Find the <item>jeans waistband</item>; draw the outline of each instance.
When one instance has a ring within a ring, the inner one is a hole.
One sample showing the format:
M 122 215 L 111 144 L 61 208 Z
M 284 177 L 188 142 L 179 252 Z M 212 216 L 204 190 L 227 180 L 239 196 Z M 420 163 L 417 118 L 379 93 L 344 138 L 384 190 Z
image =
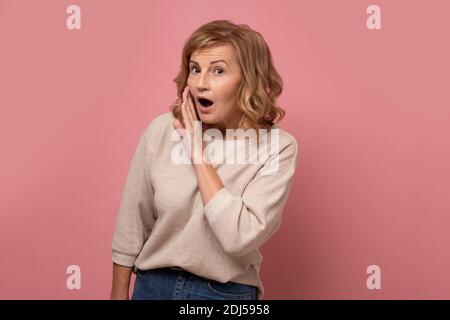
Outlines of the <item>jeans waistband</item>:
M 165 267 L 154 269 L 152 270 L 157 271 L 164 271 L 174 273 L 181 273 L 181 274 L 193 276 L 193 277 L 205 280 L 211 280 L 195 274 L 194 274 L 187 270 L 177 266 L 171 266 L 169 267 Z
M 172 267 L 167 267 L 173 270 L 174 270 L 187 271 L 183 269 L 184 268 L 174 266 Z

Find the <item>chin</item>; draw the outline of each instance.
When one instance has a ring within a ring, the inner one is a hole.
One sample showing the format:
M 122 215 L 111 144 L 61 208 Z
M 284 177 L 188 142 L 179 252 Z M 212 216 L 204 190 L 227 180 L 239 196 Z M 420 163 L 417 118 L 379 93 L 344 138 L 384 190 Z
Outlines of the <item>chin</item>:
M 200 120 L 205 123 L 208 124 L 212 124 L 216 123 L 215 118 L 212 114 L 206 114 L 200 113 L 199 116 L 200 116 Z

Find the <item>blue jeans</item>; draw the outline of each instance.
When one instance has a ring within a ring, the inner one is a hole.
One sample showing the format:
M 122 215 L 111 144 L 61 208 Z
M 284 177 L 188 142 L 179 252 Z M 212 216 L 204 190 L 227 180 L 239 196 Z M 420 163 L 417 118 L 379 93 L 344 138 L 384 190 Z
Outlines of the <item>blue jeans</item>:
M 132 300 L 257 300 L 258 287 L 254 286 L 232 282 L 223 283 L 198 276 L 180 268 L 176 269 L 170 267 L 147 270 L 148 271 L 137 270 Z

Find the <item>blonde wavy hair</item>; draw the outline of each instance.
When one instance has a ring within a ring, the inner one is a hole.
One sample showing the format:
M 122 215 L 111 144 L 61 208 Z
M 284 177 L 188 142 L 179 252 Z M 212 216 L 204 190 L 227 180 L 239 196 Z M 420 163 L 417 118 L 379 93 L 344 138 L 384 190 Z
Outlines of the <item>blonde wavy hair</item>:
M 198 28 L 186 41 L 182 53 L 180 70 L 174 81 L 177 86 L 177 93 L 178 97 L 174 104 L 170 106 L 170 110 L 175 118 L 183 123 L 181 114 L 182 92 L 186 86 L 189 74 L 189 64 L 192 53 L 197 50 L 224 44 L 230 44 L 234 47 L 241 70 L 242 78 L 238 92 L 238 104 L 243 113 L 238 127 L 245 130 L 250 128 L 257 129 L 269 129 L 284 118 L 285 111 L 277 105 L 276 100 L 282 92 L 283 84 L 282 79 L 272 63 L 272 56 L 268 46 L 261 34 L 251 29 L 248 25 L 242 24 L 237 25 L 228 20 L 216 20 L 205 24 Z

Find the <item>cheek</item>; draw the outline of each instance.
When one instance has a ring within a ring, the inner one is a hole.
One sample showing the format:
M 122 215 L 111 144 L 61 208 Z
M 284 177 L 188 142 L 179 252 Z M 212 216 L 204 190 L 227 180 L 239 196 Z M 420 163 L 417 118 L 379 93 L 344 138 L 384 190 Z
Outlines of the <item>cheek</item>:
M 220 93 L 220 100 L 225 103 L 232 102 L 236 100 L 239 86 L 239 83 L 229 81 L 225 85 L 221 86 L 219 93 Z

